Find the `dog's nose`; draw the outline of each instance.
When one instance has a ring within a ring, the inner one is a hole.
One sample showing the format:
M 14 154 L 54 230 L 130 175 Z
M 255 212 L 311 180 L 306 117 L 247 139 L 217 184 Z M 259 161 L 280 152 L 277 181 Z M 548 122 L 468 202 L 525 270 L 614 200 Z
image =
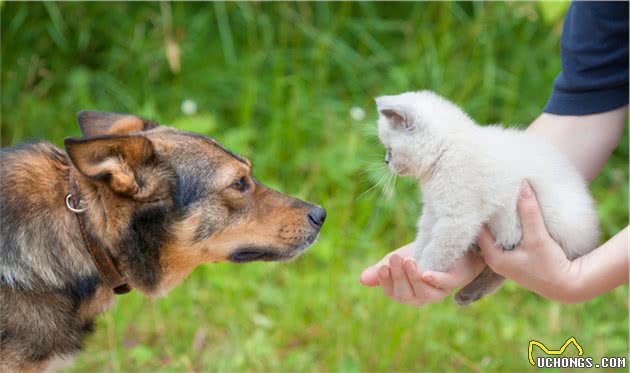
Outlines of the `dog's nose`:
M 323 225 L 326 218 L 326 210 L 320 207 L 316 207 L 311 209 L 308 213 L 308 219 L 312 226 L 319 229 Z

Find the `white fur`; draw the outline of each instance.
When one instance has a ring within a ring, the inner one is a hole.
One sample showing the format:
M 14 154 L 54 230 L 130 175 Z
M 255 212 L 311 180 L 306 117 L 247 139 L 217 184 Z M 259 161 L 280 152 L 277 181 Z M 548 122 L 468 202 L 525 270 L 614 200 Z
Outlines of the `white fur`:
M 543 139 L 530 136 L 523 131 L 495 126 L 480 127 L 456 105 L 430 91 L 420 91 L 376 98 L 379 114 L 378 127 L 380 140 L 390 150 L 389 165 L 394 173 L 413 176 L 419 180 L 424 200 L 422 213 L 419 222 L 414 255 L 422 270 L 447 271 L 474 243 L 481 226 L 487 223 L 498 244 L 509 250 L 521 241 L 521 228 L 517 210 L 517 200 L 523 180 L 527 180 L 534 190 L 542 211 L 546 227 L 551 235 L 561 246 L 570 260 L 595 249 L 599 237 L 598 222 L 592 198 L 582 177 L 566 157 Z

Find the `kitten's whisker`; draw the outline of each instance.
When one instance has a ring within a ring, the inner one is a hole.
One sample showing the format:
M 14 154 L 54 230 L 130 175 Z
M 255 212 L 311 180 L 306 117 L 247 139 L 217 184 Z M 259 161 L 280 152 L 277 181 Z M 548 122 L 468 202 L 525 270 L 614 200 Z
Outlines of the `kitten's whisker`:
M 379 164 L 385 164 L 384 161 L 384 155 L 382 154 L 378 154 L 380 155 L 376 155 L 370 159 L 367 159 L 360 162 L 364 163 L 364 166 L 367 166 Z
M 368 189 L 355 198 L 355 200 L 360 198 L 367 194 L 376 188 L 381 186 L 387 177 L 387 175 L 381 175 L 377 181 Z
M 387 166 L 383 163 L 384 164 L 372 164 L 371 166 L 365 167 L 367 168 L 360 173 L 362 174 L 369 173 L 371 172 L 380 171 L 384 170 Z
M 382 189 L 381 188 L 381 193 L 377 202 L 378 203 L 379 203 L 385 198 L 383 197 L 387 197 L 386 193 L 387 193 L 388 186 L 395 175 L 391 173 L 390 173 L 387 178 L 387 180 Z
M 388 184 L 386 185 L 385 194 L 387 198 L 391 198 L 393 196 L 394 186 L 396 179 L 396 175 L 392 173 L 392 177 L 388 180 Z

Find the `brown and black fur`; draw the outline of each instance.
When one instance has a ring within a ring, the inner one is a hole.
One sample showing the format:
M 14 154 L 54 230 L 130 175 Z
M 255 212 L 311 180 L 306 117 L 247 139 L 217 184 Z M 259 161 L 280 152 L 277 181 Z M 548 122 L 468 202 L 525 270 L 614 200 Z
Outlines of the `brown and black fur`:
M 24 144 L 0 151 L 0 371 L 40 371 L 51 368 L 57 359 L 64 359 L 80 351 L 84 337 L 92 331 L 95 317 L 114 302 L 114 292 L 105 286 L 85 247 L 75 215 L 65 207 L 69 173 L 77 180 L 86 217 L 88 235 L 111 253 L 115 263 L 134 289 L 150 295 L 161 295 L 176 285 L 201 263 L 226 261 L 283 260 L 294 257 L 315 241 L 325 217 L 324 209 L 265 187 L 253 177 L 251 162 L 229 151 L 211 138 L 166 127 L 131 115 L 91 112 L 80 112 L 79 117 L 83 138 L 66 138 L 64 151 L 47 142 Z

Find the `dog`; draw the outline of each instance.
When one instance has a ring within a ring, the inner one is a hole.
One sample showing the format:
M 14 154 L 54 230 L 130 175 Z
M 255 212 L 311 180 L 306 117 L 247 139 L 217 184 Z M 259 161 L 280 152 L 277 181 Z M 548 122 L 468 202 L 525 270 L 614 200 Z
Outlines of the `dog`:
M 65 151 L 47 142 L 38 142 L 2 149 L 0 153 L 0 331 L 0 371 L 45 371 L 81 350 L 83 338 L 92 332 L 95 318 L 113 304 L 116 295 L 133 289 L 151 296 L 162 295 L 182 281 L 196 266 L 206 262 L 282 261 L 296 257 L 315 241 L 326 218 L 323 208 L 268 188 L 253 177 L 251 161 L 230 151 L 212 138 L 168 127 L 133 115 L 87 111 L 78 113 L 78 121 L 83 137 L 64 139 Z

